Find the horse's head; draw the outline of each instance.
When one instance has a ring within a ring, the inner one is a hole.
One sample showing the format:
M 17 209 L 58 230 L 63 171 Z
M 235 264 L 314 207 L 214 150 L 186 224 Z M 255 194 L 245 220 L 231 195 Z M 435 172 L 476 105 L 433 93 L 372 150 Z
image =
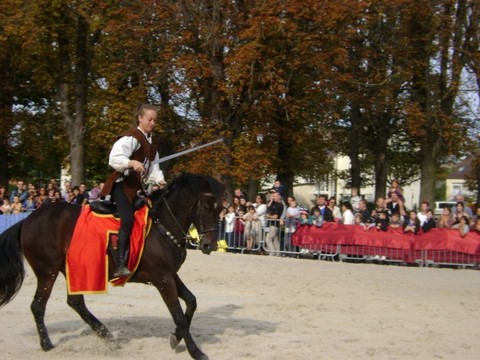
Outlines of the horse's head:
M 207 254 L 217 249 L 217 243 L 219 232 L 219 215 L 222 209 L 222 200 L 224 193 L 224 189 L 223 185 L 213 178 L 208 176 L 188 174 L 184 174 L 174 180 L 169 186 L 163 199 L 159 201 L 157 206 L 154 201 L 154 206 L 159 215 L 160 222 L 173 234 L 177 237 L 185 236 L 192 223 L 198 232 L 200 242 L 199 246 L 203 253 Z

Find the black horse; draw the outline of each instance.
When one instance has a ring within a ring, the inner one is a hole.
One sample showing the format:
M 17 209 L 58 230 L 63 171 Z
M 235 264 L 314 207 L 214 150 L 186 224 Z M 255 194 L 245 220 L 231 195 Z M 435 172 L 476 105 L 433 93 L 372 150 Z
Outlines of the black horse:
M 180 176 L 171 183 L 166 190 L 159 190 L 151 195 L 152 211 L 156 218 L 146 239 L 142 256 L 137 269 L 129 281 L 154 285 L 160 293 L 171 314 L 176 328 L 169 341 L 174 349 L 183 338 L 190 355 L 195 359 L 209 359 L 195 343 L 190 333 L 190 324 L 196 308 L 196 298 L 187 288 L 177 274 L 186 257 L 189 227 L 193 223 L 199 234 L 201 251 L 207 254 L 216 249 L 217 245 L 219 214 L 222 208 L 223 185 L 211 177 L 199 175 L 186 174 Z M 23 256 L 27 259 L 37 278 L 37 287 L 31 307 L 39 335 L 41 348 L 46 351 L 53 348 L 44 321 L 45 308 L 59 271 L 65 276 L 66 266 L 66 255 L 76 223 L 81 211 L 81 207 L 65 203 L 53 203 L 41 207 L 22 221 L 13 226 L 0 235 L 0 306 L 4 305 L 12 299 L 21 287 L 25 274 Z M 108 329 L 86 307 L 83 295 L 67 295 L 67 302 L 93 330 L 96 334 L 105 339 L 113 338 Z M 109 277 L 113 277 L 114 267 L 113 258 L 109 254 Z M 185 314 L 182 309 L 179 298 L 184 300 L 186 305 Z

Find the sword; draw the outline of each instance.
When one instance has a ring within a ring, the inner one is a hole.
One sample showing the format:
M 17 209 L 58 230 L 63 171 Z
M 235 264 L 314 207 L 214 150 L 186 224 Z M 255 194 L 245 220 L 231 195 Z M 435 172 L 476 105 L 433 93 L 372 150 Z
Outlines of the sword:
M 159 159 L 158 163 L 166 162 L 167 161 L 183 155 L 187 154 L 191 152 L 197 151 L 203 148 L 219 143 L 224 141 L 224 139 L 222 138 L 211 142 L 194 147 L 163 157 Z
M 163 157 L 159 159 L 158 163 L 166 162 L 167 161 L 183 155 L 187 154 L 191 152 L 197 151 L 203 148 L 219 143 L 224 141 L 224 139 L 222 138 L 211 142 L 194 147 Z M 132 171 L 134 171 L 130 168 L 127 168 L 123 173 L 124 176 L 129 176 Z M 142 183 L 146 184 L 146 179 L 142 179 Z

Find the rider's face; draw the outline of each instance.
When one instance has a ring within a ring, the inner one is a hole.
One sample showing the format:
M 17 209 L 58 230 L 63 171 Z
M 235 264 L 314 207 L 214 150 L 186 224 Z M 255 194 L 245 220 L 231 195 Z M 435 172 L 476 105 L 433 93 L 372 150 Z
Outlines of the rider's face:
M 146 133 L 150 133 L 153 129 L 156 122 L 157 116 L 157 112 L 154 110 L 145 110 L 143 114 L 139 116 L 139 126 L 142 131 Z

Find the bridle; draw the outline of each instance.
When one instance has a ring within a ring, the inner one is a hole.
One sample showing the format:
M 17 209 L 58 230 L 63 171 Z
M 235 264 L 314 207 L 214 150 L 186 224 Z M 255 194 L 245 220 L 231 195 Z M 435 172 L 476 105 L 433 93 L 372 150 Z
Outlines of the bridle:
M 166 227 L 157 220 L 159 219 L 154 220 L 154 222 L 162 234 L 163 235 L 169 237 L 177 247 L 185 247 L 189 242 L 191 243 L 193 239 L 191 235 L 184 231 L 173 212 L 165 196 L 163 196 L 162 200 L 165 205 L 168 212 L 172 218 L 174 222 L 183 235 L 183 238 L 179 240 L 174 236 L 172 232 L 165 228 Z M 205 229 L 202 218 L 203 203 L 200 197 L 212 197 L 215 195 L 211 193 L 201 193 L 198 200 L 190 207 L 189 212 L 190 214 L 196 206 L 197 210 L 196 216 L 198 220 L 198 226 L 197 230 L 199 242 L 201 243 L 203 238 L 207 233 L 212 232 L 218 232 L 218 225 Z

